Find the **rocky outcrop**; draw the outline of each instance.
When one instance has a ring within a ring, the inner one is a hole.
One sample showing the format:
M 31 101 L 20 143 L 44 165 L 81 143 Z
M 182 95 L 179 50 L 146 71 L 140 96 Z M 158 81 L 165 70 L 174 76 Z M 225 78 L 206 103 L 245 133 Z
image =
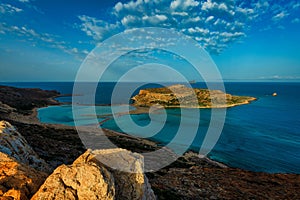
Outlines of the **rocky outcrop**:
M 25 200 L 29 199 L 35 193 L 46 178 L 46 173 L 41 172 L 34 169 L 24 164 L 20 163 L 15 159 L 1 152 L 0 153 L 0 200 L 4 199 Z
M 200 108 L 221 108 L 230 107 L 238 105 L 247 104 L 257 99 L 253 97 L 241 96 L 234 96 L 223 92 L 219 90 L 197 89 L 189 88 L 184 85 L 178 84 L 163 88 L 150 88 L 139 91 L 139 94 L 133 97 L 134 105 L 139 106 L 146 107 L 157 106 L 157 105 L 165 107 L 177 107 Z
M 116 198 L 119 199 L 137 200 L 142 199 L 155 199 L 155 197 L 147 178 L 143 172 L 143 156 L 137 153 L 133 153 L 127 150 L 118 148 L 118 149 L 99 150 L 93 151 L 94 156 L 87 158 L 91 161 L 99 164 L 104 163 L 105 165 L 109 165 L 109 171 L 112 173 L 115 180 L 116 194 Z
M 20 113 L 27 114 L 31 113 L 33 108 L 46 106 L 49 105 L 55 105 L 59 103 L 52 99 L 53 98 L 59 96 L 59 92 L 55 91 L 44 90 L 36 88 L 18 88 L 6 86 L 0 86 L 0 99 L 2 103 L 7 105 L 16 109 L 16 112 Z
M 0 101 L 0 113 L 3 113 L 8 114 L 14 111 L 15 111 L 15 109 L 11 107 L 6 104 L 5 104 Z
M 37 170 L 46 172 L 50 172 L 51 170 L 48 164 L 35 153 L 33 149 L 29 146 L 27 142 L 21 134 L 8 122 L 4 121 L 0 121 L 0 152 L 2 152 L 14 158 L 21 163 L 28 165 L 33 168 Z
M 128 199 L 132 200 L 145 199 L 156 199 L 147 178 L 142 172 L 142 158 L 139 154 L 133 153 L 123 149 L 111 149 L 109 150 L 105 150 L 87 151 L 70 165 L 63 165 L 57 168 L 47 179 L 36 194 L 32 198 L 33 200 L 46 199 L 50 200 L 59 199 L 87 199 L 91 200 L 102 199 Z M 119 171 L 119 168 L 123 168 L 127 171 L 127 169 L 136 173 L 132 173 Z M 109 166 L 103 164 L 109 162 Z M 121 164 L 126 162 L 126 166 Z M 111 165 L 115 167 L 108 167 Z

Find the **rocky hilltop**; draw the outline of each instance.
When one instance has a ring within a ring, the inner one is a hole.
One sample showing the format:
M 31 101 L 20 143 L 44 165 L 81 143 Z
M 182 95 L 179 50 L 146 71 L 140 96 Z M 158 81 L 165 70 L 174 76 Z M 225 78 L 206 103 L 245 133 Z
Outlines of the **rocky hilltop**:
M 15 111 L 24 114 L 30 114 L 33 108 L 41 107 L 49 105 L 57 105 L 58 103 L 57 101 L 53 100 L 54 97 L 59 96 L 59 92 L 55 91 L 43 90 L 36 88 L 31 89 L 25 88 L 18 88 L 14 87 L 0 86 L 0 112 L 11 113 L 9 112 Z
M 138 95 L 135 96 L 131 99 L 134 101 L 134 105 L 142 107 L 148 107 L 157 105 L 165 107 L 177 107 L 200 108 L 222 108 L 235 106 L 249 103 L 257 99 L 253 97 L 241 96 L 234 96 L 223 92 L 219 90 L 197 89 L 189 88 L 184 85 L 177 84 L 168 87 L 160 88 L 152 88 L 140 90 Z

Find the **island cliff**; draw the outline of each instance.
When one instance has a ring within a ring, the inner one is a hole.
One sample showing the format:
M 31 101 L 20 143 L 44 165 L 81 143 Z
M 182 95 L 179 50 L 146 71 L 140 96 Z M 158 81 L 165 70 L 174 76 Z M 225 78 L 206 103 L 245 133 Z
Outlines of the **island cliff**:
M 168 87 L 160 88 L 151 88 L 140 90 L 138 95 L 137 95 L 132 98 L 135 106 L 145 107 L 156 106 L 154 105 L 162 106 L 166 108 L 182 107 L 191 108 L 223 108 L 246 104 L 251 102 L 257 99 L 253 97 L 243 96 L 234 96 L 230 94 L 227 94 L 219 90 L 197 89 L 189 88 L 184 85 L 177 84 Z

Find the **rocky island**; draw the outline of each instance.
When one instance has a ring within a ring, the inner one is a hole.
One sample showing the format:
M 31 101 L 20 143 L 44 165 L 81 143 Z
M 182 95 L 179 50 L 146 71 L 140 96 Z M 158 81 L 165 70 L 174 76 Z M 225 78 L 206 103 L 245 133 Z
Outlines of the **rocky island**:
M 58 92 L 35 89 L 24 89 L 1 86 L 0 92 L 0 199 L 10 200 L 43 199 L 141 199 L 247 199 L 300 199 L 300 175 L 294 174 L 273 174 L 254 172 L 228 167 L 213 161 L 206 157 L 200 158 L 196 153 L 188 152 L 170 165 L 158 171 L 145 174 L 139 173 L 133 174 L 123 173 L 105 166 L 94 158 L 98 155 L 105 156 L 109 159 L 119 159 L 117 152 L 121 152 L 122 158 L 130 160 L 138 169 L 140 165 L 138 153 L 155 151 L 161 147 L 154 142 L 105 129 L 105 135 L 120 148 L 109 150 L 86 150 L 81 141 L 75 128 L 70 126 L 43 124 L 38 121 L 35 110 L 41 106 L 59 104 L 52 99 L 58 96 Z
M 249 102 L 253 101 L 257 99 L 253 97 L 243 96 L 234 96 L 230 94 L 227 94 L 219 90 L 213 90 L 193 88 L 186 87 L 185 85 L 178 84 L 167 87 L 159 88 L 151 88 L 140 90 L 138 95 L 135 96 L 131 99 L 134 101 L 134 105 L 141 107 L 162 106 L 168 108 L 184 107 L 189 108 L 224 108 L 251 103 Z

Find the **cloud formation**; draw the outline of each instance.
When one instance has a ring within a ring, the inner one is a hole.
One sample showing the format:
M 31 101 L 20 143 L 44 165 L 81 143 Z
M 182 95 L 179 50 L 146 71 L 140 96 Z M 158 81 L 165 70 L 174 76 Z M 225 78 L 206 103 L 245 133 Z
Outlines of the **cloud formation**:
M 251 18 L 252 11 L 235 5 L 233 1 L 222 1 L 224 2 L 210 0 L 204 1 L 199 1 L 191 0 L 187 1 L 183 0 L 175 0 L 171 1 L 165 0 L 160 2 L 138 1 L 134 3 L 130 2 L 126 4 L 118 3 L 114 9 L 114 14 L 118 17 L 125 28 L 133 28 L 143 26 L 150 26 L 168 28 L 174 28 L 183 33 L 193 38 L 201 44 L 204 48 L 213 53 L 219 54 L 230 43 L 231 43 L 245 36 L 245 28 L 246 30 L 245 19 Z M 144 20 L 147 19 L 152 19 L 154 18 L 157 20 Z M 164 16 L 159 18 L 156 16 Z
M 9 15 L 20 12 L 24 11 L 20 8 L 13 6 L 9 4 L 5 4 L 4 3 L 0 4 L 0 14 L 11 14 Z
M 149 27 L 154 27 L 171 28 L 183 33 L 191 37 L 197 41 L 208 51 L 215 54 L 219 54 L 232 43 L 240 40 L 246 36 L 252 24 L 259 22 L 263 22 L 270 26 L 274 24 L 279 27 L 280 22 L 290 15 L 289 10 L 296 10 L 300 7 L 300 3 L 296 1 L 292 1 L 288 3 L 282 3 L 274 1 L 252 0 L 248 2 L 240 0 L 167 0 L 132 0 L 127 3 L 118 2 L 112 9 L 111 14 L 115 20 L 113 23 L 106 22 L 102 20 L 86 16 L 78 16 L 82 23 L 80 27 L 87 35 L 92 37 L 95 41 L 99 42 L 120 31 L 132 28 Z M 284 7 L 278 5 L 285 5 Z
M 36 10 L 34 6 L 26 6 L 22 9 L 9 4 L 0 4 L 0 16 L 2 19 L 0 22 L 0 39 L 2 35 L 16 35 L 21 41 L 25 41 L 31 43 L 31 46 L 37 46 L 41 44 L 44 46 L 60 50 L 66 53 L 74 56 L 80 60 L 86 56 L 87 54 L 86 50 L 79 50 L 73 47 L 65 41 L 61 41 L 59 36 L 52 34 L 46 33 L 42 33 L 38 32 L 32 28 L 30 28 L 25 24 L 22 25 L 18 24 L 11 24 L 7 23 L 5 19 L 9 18 L 27 9 L 31 8 Z M 19 2 L 26 3 L 30 3 L 30 0 L 19 0 Z
M 97 19 L 93 17 L 91 17 L 84 15 L 82 15 L 78 17 L 80 19 L 82 23 L 80 27 L 81 30 L 85 32 L 88 36 L 90 36 L 95 40 L 100 41 L 118 32 L 119 26 L 118 24 L 111 24 L 102 20 Z
M 262 77 L 260 77 L 257 79 L 264 80 L 300 80 L 300 76 L 286 76 L 276 75 L 272 75 L 274 76 L 270 76 L 264 77 L 266 76 Z
M 295 18 L 290 22 L 295 24 L 300 22 L 300 19 L 299 18 Z

